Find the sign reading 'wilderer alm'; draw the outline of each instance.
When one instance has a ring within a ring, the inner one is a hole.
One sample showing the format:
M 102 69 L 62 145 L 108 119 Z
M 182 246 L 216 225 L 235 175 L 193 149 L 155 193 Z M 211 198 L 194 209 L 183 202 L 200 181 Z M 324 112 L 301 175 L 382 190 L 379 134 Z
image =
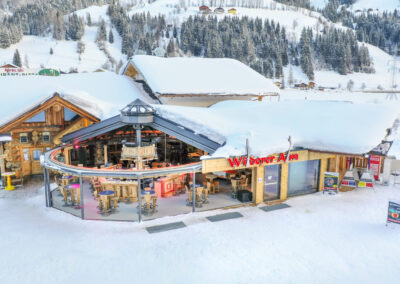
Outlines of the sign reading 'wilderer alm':
M 231 167 L 235 167 L 250 165 L 255 165 L 267 164 L 277 162 L 282 162 L 298 160 L 299 159 L 298 154 L 290 154 L 287 160 L 287 155 L 284 154 L 286 153 L 281 153 L 276 156 L 274 155 L 259 158 L 249 157 L 249 161 L 247 156 L 236 157 L 232 159 L 233 158 L 228 158 L 229 163 Z

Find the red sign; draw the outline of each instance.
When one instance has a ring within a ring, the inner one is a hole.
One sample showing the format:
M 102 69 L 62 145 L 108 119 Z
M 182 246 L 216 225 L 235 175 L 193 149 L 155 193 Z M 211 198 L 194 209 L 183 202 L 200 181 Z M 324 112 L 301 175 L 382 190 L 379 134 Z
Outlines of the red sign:
M 372 155 L 370 155 L 370 170 L 373 172 L 375 180 L 377 180 L 379 179 L 380 169 L 380 160 L 381 160 L 380 156 Z
M 243 156 L 239 157 L 231 158 L 228 159 L 229 162 L 231 167 L 239 167 L 240 165 L 245 166 L 249 164 L 250 165 L 255 165 L 267 164 L 277 162 L 286 162 L 287 158 L 290 161 L 299 159 L 298 154 L 289 154 L 289 157 L 286 156 L 285 153 L 282 153 L 277 156 L 270 156 L 258 158 L 251 157 L 247 158 L 247 156 Z

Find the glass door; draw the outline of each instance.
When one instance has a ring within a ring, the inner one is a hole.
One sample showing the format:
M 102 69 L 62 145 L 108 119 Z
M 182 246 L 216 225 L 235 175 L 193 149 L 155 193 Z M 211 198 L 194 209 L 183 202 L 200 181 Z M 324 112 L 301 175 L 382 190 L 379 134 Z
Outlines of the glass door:
M 275 200 L 280 198 L 280 178 L 281 166 L 279 165 L 268 165 L 270 166 L 265 166 L 264 183 L 264 200 L 266 201 L 271 200 Z

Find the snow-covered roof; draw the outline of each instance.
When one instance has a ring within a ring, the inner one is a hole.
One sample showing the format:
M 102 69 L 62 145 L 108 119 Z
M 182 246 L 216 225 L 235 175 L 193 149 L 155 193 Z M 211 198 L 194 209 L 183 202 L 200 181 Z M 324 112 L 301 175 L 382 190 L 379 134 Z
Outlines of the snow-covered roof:
M 0 134 L 0 142 L 8 142 L 12 140 L 12 139 L 11 135 L 7 134 Z
M 392 127 L 399 111 L 396 107 L 385 105 L 344 102 L 320 101 L 304 101 L 265 102 L 231 101 L 222 102 L 207 108 L 155 105 L 158 114 L 166 118 L 178 122 L 182 125 L 208 137 L 216 142 L 225 144 L 214 153 L 212 157 L 225 157 L 245 154 L 246 144 L 246 139 L 249 139 L 250 154 L 258 156 L 287 151 L 289 147 L 288 136 L 292 137 L 293 147 L 302 147 L 306 149 L 355 154 L 361 154 L 369 152 L 384 139 L 387 129 Z
M 149 85 L 153 92 L 161 94 L 189 94 L 232 95 L 266 95 L 277 94 L 280 90 L 274 85 L 272 80 L 266 78 L 246 65 L 234 59 L 222 58 L 205 58 L 183 57 L 166 58 L 144 55 L 137 55 L 132 58 L 132 63 Z
M 62 75 L 58 77 L 37 76 L 11 77 L 0 77 L 1 94 L 0 115 L 0 125 L 6 124 L 33 108 L 48 100 L 54 93 L 58 93 L 62 98 L 74 104 L 90 114 L 101 119 L 107 118 L 117 114 L 121 108 L 138 98 L 144 101 L 148 101 L 135 86 L 130 78 L 109 72 L 101 72 L 97 73 L 85 73 Z

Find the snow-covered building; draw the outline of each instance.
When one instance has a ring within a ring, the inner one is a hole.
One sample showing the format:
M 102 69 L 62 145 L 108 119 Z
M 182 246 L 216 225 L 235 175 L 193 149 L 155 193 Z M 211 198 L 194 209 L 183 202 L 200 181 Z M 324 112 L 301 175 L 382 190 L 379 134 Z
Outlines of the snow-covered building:
M 279 89 L 274 85 L 272 80 L 266 78 L 246 65 L 234 59 L 222 58 L 193 58 L 185 57 L 163 58 L 154 56 L 140 55 L 135 55 L 123 70 L 123 74 L 132 78 L 137 84 L 141 85 L 141 89 L 154 99 L 164 104 L 195 106 L 200 106 L 207 107 L 221 101 L 230 100 L 262 100 L 266 97 L 277 97 L 279 100 Z
M 59 149 L 45 154 L 45 168 L 62 173 L 100 178 L 91 180 L 96 189 L 99 208 L 107 208 L 99 212 L 92 210 L 97 204 L 89 190 L 82 184 L 87 199 L 81 199 L 80 204 L 87 202 L 86 212 L 70 210 L 72 214 L 91 219 L 124 220 L 137 221 L 191 212 L 253 204 L 281 202 L 293 196 L 318 192 L 325 188 L 325 172 L 334 172 L 338 175 L 336 188 L 346 189 L 346 184 L 340 184 L 350 167 L 364 173 L 369 168 L 378 179 L 385 154 L 375 150 L 387 136 L 387 129 L 392 127 L 398 115 L 398 109 L 381 105 L 343 102 L 294 101 L 275 102 L 247 102 L 231 101 L 221 102 L 208 108 L 164 105 L 148 105 L 138 100 L 123 108 L 121 113 L 96 124 L 64 136 L 65 149 L 84 148 L 93 143 L 106 144 L 105 151 L 96 154 L 104 155 L 105 167 L 98 169 L 88 157 L 81 167 L 73 163 L 66 163 L 57 158 L 66 154 Z M 64 210 L 62 204 L 70 202 L 50 194 L 48 185 L 48 205 Z M 97 195 L 104 187 L 116 193 L 112 206 Z M 142 158 L 145 149 L 153 150 L 151 157 Z M 127 160 L 123 153 L 128 150 L 136 154 Z M 123 203 L 126 199 L 139 203 L 133 207 Z M 124 190 L 124 186 L 132 187 L 131 194 Z M 363 113 L 375 113 L 366 117 Z
M 3 97 L 0 107 L 0 160 L 1 172 L 9 171 L 14 172 L 19 176 L 28 176 L 34 174 L 43 174 L 39 161 L 40 155 L 57 145 L 61 144 L 61 138 L 66 134 L 100 121 L 102 119 L 118 112 L 120 106 L 136 98 L 145 99 L 128 78 L 107 72 L 101 73 L 65 75 L 57 77 L 37 76 L 33 77 L 28 76 L 0 78 L 0 83 L 2 87 Z M 73 159 L 77 154 L 73 152 L 69 158 Z

